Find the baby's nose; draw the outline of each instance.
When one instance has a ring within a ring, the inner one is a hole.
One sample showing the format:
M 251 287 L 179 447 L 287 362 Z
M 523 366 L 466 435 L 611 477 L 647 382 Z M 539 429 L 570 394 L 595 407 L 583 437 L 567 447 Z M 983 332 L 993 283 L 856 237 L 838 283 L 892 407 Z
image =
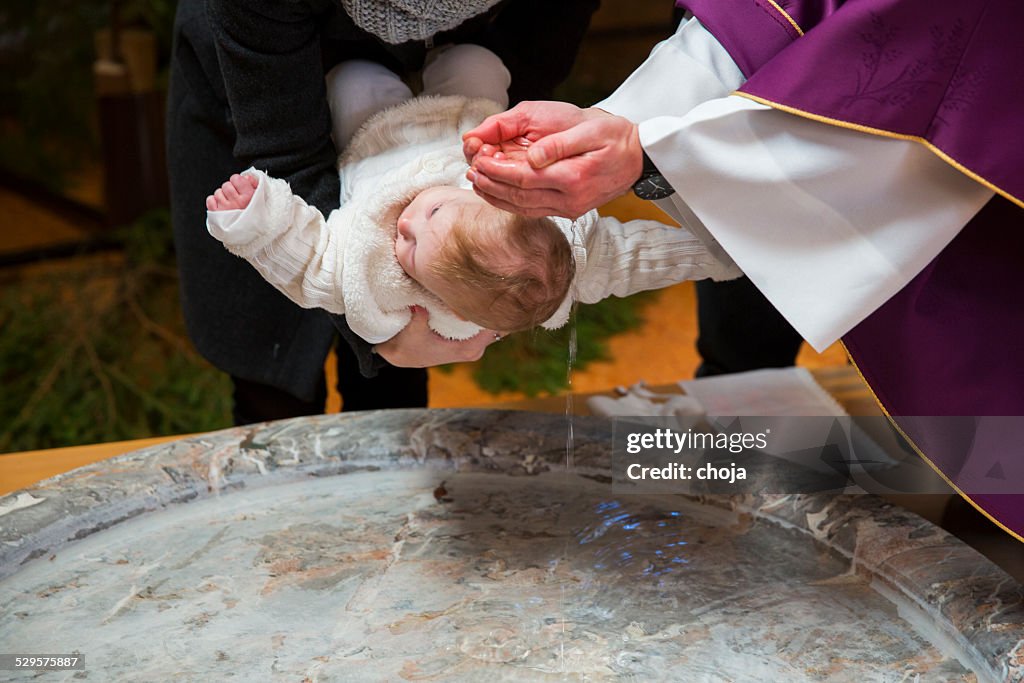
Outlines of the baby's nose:
M 410 239 L 411 220 L 407 218 L 400 218 L 397 224 L 397 233 L 404 239 Z

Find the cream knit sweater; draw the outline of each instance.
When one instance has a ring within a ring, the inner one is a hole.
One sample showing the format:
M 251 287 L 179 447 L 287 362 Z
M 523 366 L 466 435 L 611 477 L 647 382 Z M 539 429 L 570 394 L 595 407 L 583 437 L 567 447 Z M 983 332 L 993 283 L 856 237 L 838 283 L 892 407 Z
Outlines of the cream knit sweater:
M 482 328 L 462 319 L 403 272 L 394 253 L 397 218 L 409 201 L 425 188 L 438 185 L 468 186 L 460 136 L 499 108 L 488 100 L 450 96 L 417 98 L 375 115 L 358 131 L 340 160 L 341 206 L 327 218 L 292 193 L 286 183 L 251 168 L 244 173 L 258 176 L 260 183 L 246 210 L 208 212 L 208 231 L 234 253 L 248 260 L 266 280 L 299 305 L 345 315 L 351 329 L 370 343 L 380 343 L 396 335 L 411 320 L 410 306 L 418 305 L 428 310 L 430 327 L 447 338 L 466 340 Z M 576 264 L 576 277 L 565 301 L 544 327 L 556 329 L 567 322 L 573 300 L 591 304 L 611 295 L 622 296 L 698 278 L 731 279 L 741 274 L 735 264 L 718 262 L 690 232 L 648 220 L 622 222 L 590 212 L 576 220 L 553 218 L 571 244 Z

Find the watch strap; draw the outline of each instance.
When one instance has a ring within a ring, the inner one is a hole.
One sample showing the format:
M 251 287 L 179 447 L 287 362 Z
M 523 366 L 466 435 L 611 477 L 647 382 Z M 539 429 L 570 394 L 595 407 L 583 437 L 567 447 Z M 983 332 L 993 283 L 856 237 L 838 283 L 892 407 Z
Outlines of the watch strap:
M 641 176 L 633 185 L 632 189 L 636 196 L 645 200 L 656 200 L 663 199 L 674 194 L 675 190 L 657 168 L 645 151 L 643 151 L 643 163 Z

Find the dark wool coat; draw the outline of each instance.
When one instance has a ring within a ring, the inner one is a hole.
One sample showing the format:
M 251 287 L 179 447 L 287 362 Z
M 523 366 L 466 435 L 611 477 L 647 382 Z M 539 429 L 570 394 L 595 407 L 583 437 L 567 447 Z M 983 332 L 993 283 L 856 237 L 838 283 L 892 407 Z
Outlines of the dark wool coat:
M 321 310 L 302 310 L 261 279 L 245 261 L 230 254 L 205 231 L 205 198 L 231 175 L 251 165 L 288 181 L 296 192 L 326 215 L 339 205 L 339 183 L 323 74 L 341 60 L 356 58 L 375 60 L 403 75 L 420 69 L 429 44 L 480 43 L 500 56 L 512 74 L 511 101 L 551 98 L 553 87 L 567 76 L 590 18 L 600 0 L 505 0 L 488 12 L 426 42 L 387 45 L 355 26 L 336 0 L 180 0 L 176 17 L 168 107 L 168 156 L 173 224 L 181 278 L 182 302 L 189 334 L 200 353 L 223 371 L 240 378 L 277 387 L 307 401 L 312 399 L 335 334 L 340 331 L 354 348 L 364 375 L 372 375 L 379 359 L 338 319 Z

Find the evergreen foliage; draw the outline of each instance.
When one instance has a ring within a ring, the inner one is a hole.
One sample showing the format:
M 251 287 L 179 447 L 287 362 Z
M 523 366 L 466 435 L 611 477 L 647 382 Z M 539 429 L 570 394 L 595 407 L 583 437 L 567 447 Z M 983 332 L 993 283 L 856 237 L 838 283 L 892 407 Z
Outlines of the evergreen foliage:
M 212 430 L 230 426 L 230 381 L 199 356 L 186 338 L 179 305 L 177 275 L 171 250 L 169 215 L 161 210 L 116 233 L 124 253 L 76 258 L 76 264 L 45 266 L 43 274 L 29 274 L 4 286 L 0 299 L 0 382 L 0 452 L 46 448 Z
M 490 346 L 474 371 L 474 377 L 480 387 L 489 392 L 516 391 L 532 396 L 559 393 L 567 389 L 570 358 L 574 354 L 573 370 L 584 369 L 590 362 L 608 359 L 607 338 L 638 327 L 643 323 L 642 306 L 654 298 L 654 293 L 644 292 L 625 299 L 613 297 L 592 305 L 577 305 L 569 324 L 557 330 L 550 331 L 539 328 L 511 335 L 499 343 Z M 575 335 L 575 352 L 571 351 Z

